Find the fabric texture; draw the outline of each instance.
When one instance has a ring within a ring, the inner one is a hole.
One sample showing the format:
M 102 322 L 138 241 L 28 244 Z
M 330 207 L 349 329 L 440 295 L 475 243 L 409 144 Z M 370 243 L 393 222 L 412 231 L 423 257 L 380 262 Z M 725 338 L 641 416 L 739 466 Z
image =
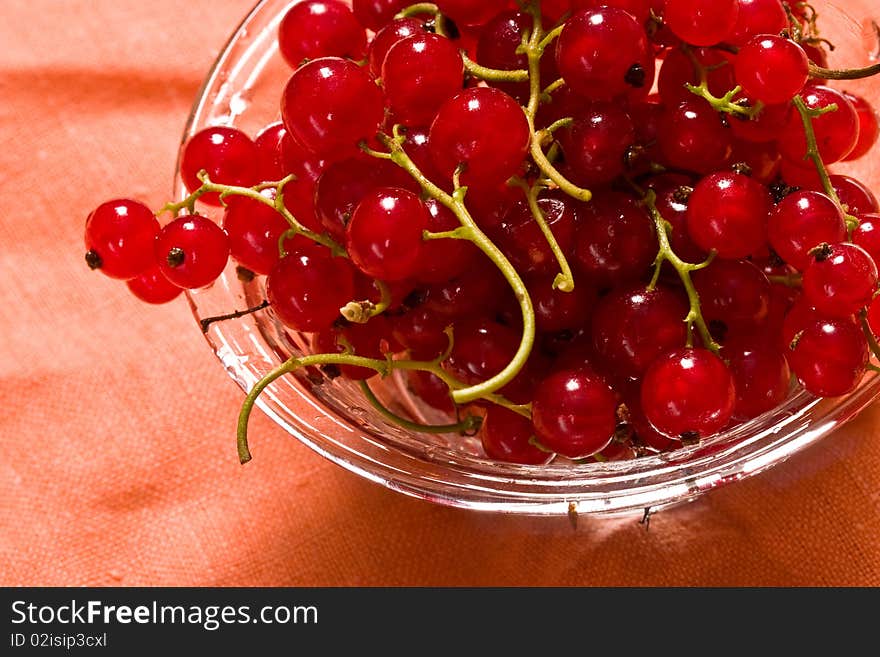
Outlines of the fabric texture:
M 82 227 L 88 212 L 108 197 L 137 196 L 156 208 L 167 199 L 179 140 L 189 107 L 210 64 L 251 3 L 246 0 L 213 1 L 3 0 L 0 25 L 0 223 L 2 230 L 0 304 L 0 429 L 4 455 L 0 467 L 0 585 L 707 585 L 880 585 L 880 406 L 875 405 L 845 428 L 770 472 L 715 491 L 691 504 L 657 513 L 646 530 L 637 517 L 582 519 L 574 530 L 566 517 L 547 519 L 490 515 L 447 508 L 408 498 L 350 474 L 299 444 L 259 412 L 253 418 L 253 435 L 260 457 L 242 468 L 234 450 L 234 427 L 242 395 L 208 349 L 184 301 L 151 308 L 133 298 L 122 284 L 89 271 L 83 262 Z

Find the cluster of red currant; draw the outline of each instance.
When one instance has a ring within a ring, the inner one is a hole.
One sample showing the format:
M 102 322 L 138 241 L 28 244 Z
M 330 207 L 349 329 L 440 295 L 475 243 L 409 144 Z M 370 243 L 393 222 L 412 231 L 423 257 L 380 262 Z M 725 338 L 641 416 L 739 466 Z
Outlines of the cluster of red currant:
M 556 454 L 575 459 L 617 459 L 670 449 L 771 411 L 791 393 L 792 374 L 816 396 L 840 396 L 853 390 L 864 375 L 880 324 L 880 302 L 876 302 L 880 231 L 877 199 L 857 179 L 829 173 L 828 165 L 865 155 L 878 139 L 878 118 L 867 100 L 834 88 L 829 81 L 871 76 L 878 68 L 830 71 L 811 5 L 777 0 L 448 0 L 412 5 L 402 0 L 309 0 L 292 5 L 280 24 L 278 46 L 293 72 L 281 96 L 280 120 L 252 139 L 233 127 L 209 127 L 184 144 L 180 170 L 191 195 L 162 209 L 174 218 L 161 229 L 156 215 L 136 200 L 110 201 L 90 214 L 86 227 L 87 262 L 154 304 L 213 283 L 231 258 L 247 276 L 265 276 L 266 311 L 292 330 L 313 334 L 313 354 L 291 358 L 257 384 L 243 404 L 239 453 L 247 461 L 246 421 L 256 398 L 270 382 L 298 368 L 319 365 L 327 376 L 358 380 L 369 401 L 393 418 L 372 393 L 366 380 L 401 369 L 424 404 L 466 415 L 459 423 L 434 428 L 395 418 L 412 429 L 440 432 L 477 430 L 489 458 L 538 464 Z M 199 205 L 224 207 L 222 227 L 198 212 Z

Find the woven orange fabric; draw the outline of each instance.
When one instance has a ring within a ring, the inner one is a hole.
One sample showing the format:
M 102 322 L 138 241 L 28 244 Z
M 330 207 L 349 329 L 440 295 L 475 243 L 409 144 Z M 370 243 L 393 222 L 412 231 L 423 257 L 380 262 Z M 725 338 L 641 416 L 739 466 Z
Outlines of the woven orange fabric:
M 183 300 L 158 309 L 136 302 L 122 285 L 88 271 L 82 259 L 82 226 L 87 213 L 104 198 L 133 194 L 156 206 L 166 199 L 179 138 L 193 95 L 226 37 L 248 9 L 249 1 L 5 0 L 0 8 L 0 178 L 2 182 L 0 320 L 0 429 L 4 456 L 0 461 L 0 585 L 880 585 L 880 405 L 811 450 L 764 475 L 715 492 L 693 504 L 657 514 L 647 531 L 635 519 L 585 519 L 573 530 L 568 520 L 500 517 L 438 507 L 387 491 L 323 460 L 257 413 L 252 427 L 259 458 L 242 468 L 234 451 L 234 426 L 241 394 L 209 352 Z

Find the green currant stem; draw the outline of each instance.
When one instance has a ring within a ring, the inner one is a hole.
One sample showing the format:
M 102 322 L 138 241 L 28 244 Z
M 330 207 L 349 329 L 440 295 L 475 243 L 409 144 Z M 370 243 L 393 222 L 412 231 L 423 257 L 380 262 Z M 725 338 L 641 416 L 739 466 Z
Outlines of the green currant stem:
M 427 194 L 442 204 L 455 214 L 462 226 L 454 232 L 456 238 L 469 240 L 482 251 L 498 268 L 507 280 L 519 303 L 523 319 L 523 332 L 518 350 L 507 366 L 494 376 L 479 384 L 454 391 L 453 398 L 456 403 L 467 403 L 494 393 L 507 384 L 520 372 L 531 354 L 536 334 L 534 309 L 526 287 L 517 271 L 496 245 L 482 232 L 463 203 L 467 188 L 459 187 L 452 196 L 429 180 L 418 168 L 404 151 L 399 139 L 380 134 L 379 138 L 390 151 L 392 161 L 405 170 L 419 183 Z
M 269 385 L 281 377 L 298 369 L 325 365 L 356 366 L 374 370 L 383 378 L 387 376 L 394 370 L 423 371 L 433 374 L 442 380 L 454 392 L 464 389 L 463 384 L 450 375 L 442 368 L 440 359 L 432 361 L 423 361 L 380 359 L 361 357 L 349 353 L 319 354 L 289 359 L 268 373 L 254 385 L 246 397 L 240 410 L 237 427 L 237 436 L 238 454 L 242 465 L 251 460 L 247 436 L 249 419 L 258 398 Z M 530 418 L 530 406 L 514 404 L 502 396 L 492 393 L 485 393 L 474 399 L 483 399 L 504 407 L 525 417 Z
M 811 77 L 818 78 L 838 80 L 856 80 L 874 76 L 880 74 L 880 63 L 865 67 L 856 69 L 849 69 L 837 70 L 824 68 L 811 63 L 809 70 Z
M 538 48 L 542 54 L 551 43 L 557 38 L 558 38 L 564 28 L 564 23 L 554 28 L 550 31 L 544 34 L 538 45 Z
M 571 126 L 574 120 L 572 117 L 567 117 L 558 120 L 546 128 L 542 130 L 539 134 L 551 135 L 558 130 Z
M 705 346 L 716 355 L 720 354 L 720 346 L 713 338 L 702 314 L 699 295 L 694 286 L 691 275 L 695 271 L 706 268 L 714 258 L 714 251 L 705 262 L 698 264 L 693 264 L 685 262 L 678 257 L 673 250 L 669 241 L 668 230 L 669 224 L 662 216 L 656 206 L 656 193 L 650 189 L 644 196 L 644 204 L 648 209 L 654 221 L 660 248 L 655 263 L 655 275 L 648 289 L 653 289 L 657 284 L 663 263 L 667 262 L 676 270 L 688 296 L 690 307 L 689 312 L 685 320 L 688 328 L 688 346 L 693 346 L 693 327 L 696 326 Z
M 176 217 L 182 209 L 186 209 L 193 214 L 195 202 L 202 196 L 208 193 L 219 193 L 221 201 L 230 196 L 243 196 L 273 208 L 283 216 L 296 234 L 300 234 L 330 249 L 335 256 L 342 256 L 346 255 L 345 249 L 329 237 L 315 232 L 308 229 L 297 221 L 284 204 L 284 196 L 283 191 L 286 184 L 295 179 L 293 175 L 288 176 L 274 183 L 266 182 L 254 187 L 246 187 L 213 183 L 205 170 L 198 172 L 198 178 L 203 184 L 178 203 L 170 203 L 163 207 L 157 214 L 168 212 Z M 275 199 L 262 195 L 259 190 L 265 190 L 274 187 L 276 190 Z
M 713 95 L 710 91 L 708 85 L 708 73 L 709 69 L 698 60 L 690 48 L 684 47 L 683 51 L 690 61 L 700 80 L 699 85 L 685 84 L 685 88 L 692 93 L 704 99 L 717 111 L 753 119 L 764 107 L 760 102 L 751 107 L 745 107 L 733 102 L 733 98 L 743 90 L 739 85 L 735 87 L 720 98 Z
M 592 198 L 592 192 L 575 185 L 562 175 L 553 165 L 544 152 L 542 144 L 549 133 L 536 131 L 535 118 L 542 95 L 540 69 L 540 64 L 546 45 L 542 46 L 545 40 L 541 24 L 541 15 L 539 6 L 530 5 L 529 9 L 533 17 L 533 27 L 525 48 L 528 59 L 528 64 L 530 87 L 530 94 L 528 104 L 525 110 L 530 132 L 530 151 L 533 161 L 545 176 L 566 193 L 576 199 L 588 203 Z M 561 27 L 552 32 L 561 33 Z
M 519 185 L 524 191 L 533 218 L 538 225 L 553 254 L 556 259 L 561 271 L 554 279 L 553 288 L 566 292 L 574 291 L 575 284 L 571 268 L 538 203 L 538 197 L 545 188 L 537 183 L 531 186 L 524 181 L 519 181 Z
M 502 82 L 523 82 L 528 80 L 529 75 L 527 70 L 503 70 L 490 68 L 479 65 L 462 52 L 461 55 L 466 70 L 471 76 L 485 81 Z
M 783 285 L 790 288 L 801 288 L 803 278 L 801 274 L 790 274 L 788 275 L 783 275 L 767 276 L 768 280 L 772 283 Z
M 565 86 L 565 79 L 559 78 L 545 88 L 541 93 L 541 97 L 547 101 L 553 93 L 559 89 Z
M 406 18 L 423 14 L 431 14 L 435 15 L 439 13 L 439 7 L 433 3 L 424 2 L 414 4 L 407 7 L 402 10 L 395 15 L 395 19 Z
M 385 406 L 376 396 L 366 381 L 360 381 L 359 386 L 366 399 L 381 415 L 396 425 L 417 432 L 431 434 L 444 434 L 449 433 L 470 434 L 478 431 L 482 423 L 482 417 L 474 415 L 469 415 L 457 423 L 442 425 L 429 425 L 413 422 L 394 413 Z
M 844 213 L 848 229 L 850 233 L 858 227 L 859 223 L 858 219 L 847 212 L 831 182 L 828 171 L 821 156 L 813 124 L 814 119 L 829 112 L 839 109 L 835 103 L 819 109 L 812 109 L 808 107 L 802 97 L 798 95 L 793 99 L 793 103 L 801 117 L 804 129 L 806 141 L 806 152 L 805 159 L 809 159 L 813 162 L 825 192 Z
M 390 289 L 385 282 L 378 280 L 374 280 L 374 284 L 380 292 L 380 300 L 378 304 L 368 300 L 356 301 L 350 302 L 340 309 L 341 315 L 347 320 L 353 323 L 363 324 L 367 323 L 370 319 L 387 311 L 390 306 L 392 298 Z

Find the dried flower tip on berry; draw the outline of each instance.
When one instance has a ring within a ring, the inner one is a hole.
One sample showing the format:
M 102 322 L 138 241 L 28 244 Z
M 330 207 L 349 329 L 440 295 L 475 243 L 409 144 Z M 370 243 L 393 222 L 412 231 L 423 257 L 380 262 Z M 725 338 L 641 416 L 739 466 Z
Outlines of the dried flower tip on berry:
M 822 262 L 828 259 L 833 254 L 833 250 L 828 243 L 822 243 L 808 252 L 810 256 L 814 258 L 816 262 Z
M 97 252 L 93 250 L 88 250 L 85 255 L 85 259 L 90 269 L 93 270 L 99 269 L 103 266 L 103 262 L 100 256 Z

